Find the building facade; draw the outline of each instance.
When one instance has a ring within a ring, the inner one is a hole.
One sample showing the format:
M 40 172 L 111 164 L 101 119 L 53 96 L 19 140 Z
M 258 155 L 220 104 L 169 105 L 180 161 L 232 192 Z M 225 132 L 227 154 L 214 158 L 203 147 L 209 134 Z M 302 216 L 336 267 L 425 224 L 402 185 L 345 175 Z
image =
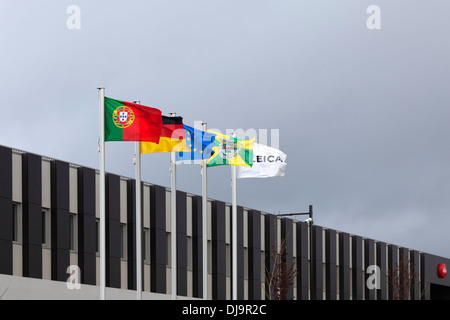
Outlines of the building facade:
M 99 283 L 99 173 L 93 169 L 5 147 L 0 147 L 0 276 L 0 298 L 5 299 L 98 299 Z M 310 300 L 375 300 L 393 299 L 407 285 L 407 299 L 450 299 L 450 279 L 443 274 L 442 268 L 450 265 L 449 259 L 367 238 L 238 206 L 237 271 L 238 299 L 251 300 L 265 300 L 270 289 L 265 278 L 275 265 L 270 253 L 280 248 L 281 239 L 285 240 L 287 252 L 286 262 L 288 266 L 294 265 L 298 271 L 288 292 L 287 299 Z M 142 182 L 143 264 L 143 299 L 170 299 L 172 264 L 170 260 L 171 241 L 177 241 L 176 273 L 177 277 L 177 296 L 183 299 L 203 299 L 202 278 L 202 197 L 177 190 L 177 228 L 175 235 L 170 228 L 170 189 L 149 183 Z M 133 299 L 136 286 L 136 205 L 135 201 L 136 185 L 133 179 L 106 173 L 106 275 L 107 297 L 115 299 Z M 208 271 L 208 299 L 231 299 L 232 290 L 231 271 L 231 204 L 208 198 Z M 394 270 L 401 260 L 409 262 L 412 267 L 409 273 L 414 275 L 414 282 L 411 286 L 403 283 L 392 288 L 388 285 L 388 270 Z M 76 283 L 81 283 L 81 289 L 69 288 L 68 279 L 73 275 L 71 266 L 76 268 Z

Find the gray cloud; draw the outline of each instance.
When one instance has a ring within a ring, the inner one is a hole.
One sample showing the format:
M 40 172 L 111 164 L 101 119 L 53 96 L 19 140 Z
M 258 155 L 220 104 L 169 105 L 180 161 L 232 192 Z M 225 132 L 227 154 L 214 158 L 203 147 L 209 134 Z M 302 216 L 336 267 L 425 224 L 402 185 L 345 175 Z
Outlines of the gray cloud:
M 0 40 L 2 44 L 0 68 L 0 81 L 5 115 L 0 144 L 92 167 L 98 168 L 98 101 L 96 87 L 105 86 L 107 96 L 124 100 L 140 100 L 143 104 L 160 108 L 165 113 L 176 111 L 188 125 L 197 120 L 207 121 L 210 128 L 227 129 L 280 129 L 280 148 L 288 155 L 286 177 L 260 180 L 244 179 L 238 181 L 238 204 L 271 213 L 305 211 L 310 203 L 315 206 L 316 224 L 449 257 L 447 232 L 450 186 L 450 154 L 447 141 L 450 131 L 447 121 L 450 117 L 448 84 L 450 64 L 447 18 L 450 3 L 436 0 L 432 5 L 419 1 L 243 1 L 127 1 L 79 1 L 72 2 L 50 1 L 1 4 Z M 133 143 L 107 143 L 107 171 L 134 178 Z M 143 155 L 143 180 L 169 187 L 168 154 Z M 209 176 L 209 196 L 231 202 L 230 168 L 211 168 Z M 198 194 L 202 191 L 199 168 L 195 166 L 178 166 L 178 189 Z M 382 30 L 368 30 L 366 8 L 373 3 L 381 7 Z M 66 7 L 73 3 L 81 8 L 81 30 L 68 30 Z

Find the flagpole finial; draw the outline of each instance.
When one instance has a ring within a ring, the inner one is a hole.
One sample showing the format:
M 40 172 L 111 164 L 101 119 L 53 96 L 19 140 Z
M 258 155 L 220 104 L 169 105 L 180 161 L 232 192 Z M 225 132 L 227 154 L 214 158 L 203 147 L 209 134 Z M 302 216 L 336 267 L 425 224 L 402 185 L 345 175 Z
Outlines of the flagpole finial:
M 97 90 L 101 90 L 106 88 L 105 87 L 97 87 Z

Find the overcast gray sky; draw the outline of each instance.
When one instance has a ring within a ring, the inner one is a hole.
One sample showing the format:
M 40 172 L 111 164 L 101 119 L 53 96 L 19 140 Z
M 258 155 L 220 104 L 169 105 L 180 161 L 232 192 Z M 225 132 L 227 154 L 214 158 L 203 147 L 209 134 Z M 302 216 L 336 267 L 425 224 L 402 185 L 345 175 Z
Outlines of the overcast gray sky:
M 165 114 L 176 112 L 190 126 L 196 121 L 208 122 L 208 128 L 253 130 L 269 133 L 279 131 L 279 149 L 287 154 L 287 168 L 285 177 L 269 179 L 242 179 L 238 181 L 238 205 L 273 213 L 308 211 L 308 204 L 314 205 L 315 224 L 450 258 L 450 150 L 448 140 L 450 136 L 450 54 L 448 14 L 450 7 L 449 0 L 418 1 L 354 0 L 333 1 L 317 0 L 235 0 L 124 1 L 88 0 L 8 1 L 0 2 L 0 89 L 3 108 L 0 144 L 93 168 L 99 169 L 97 146 L 99 117 L 97 87 L 104 86 L 109 97 L 127 101 L 140 100 L 142 104 L 159 108 Z M 111 143 L 106 146 L 106 170 L 134 179 L 134 143 Z M 142 155 L 142 180 L 170 187 L 169 154 Z M 231 202 L 230 167 L 216 167 L 209 170 L 209 198 Z M 179 165 L 177 173 L 178 190 L 201 195 L 201 179 L 199 166 Z M 381 29 L 368 29 L 366 22 L 372 14 L 366 11 L 371 4 L 380 7 Z M 67 8 L 73 5 L 80 9 L 78 17 Z

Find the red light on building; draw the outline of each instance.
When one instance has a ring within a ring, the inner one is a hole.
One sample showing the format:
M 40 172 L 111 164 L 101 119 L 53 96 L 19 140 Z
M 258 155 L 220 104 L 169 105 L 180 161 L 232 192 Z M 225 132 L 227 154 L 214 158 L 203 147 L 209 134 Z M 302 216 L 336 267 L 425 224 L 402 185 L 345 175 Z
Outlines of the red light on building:
M 447 274 L 447 269 L 446 265 L 442 263 L 438 265 L 438 277 L 441 278 L 445 278 Z

